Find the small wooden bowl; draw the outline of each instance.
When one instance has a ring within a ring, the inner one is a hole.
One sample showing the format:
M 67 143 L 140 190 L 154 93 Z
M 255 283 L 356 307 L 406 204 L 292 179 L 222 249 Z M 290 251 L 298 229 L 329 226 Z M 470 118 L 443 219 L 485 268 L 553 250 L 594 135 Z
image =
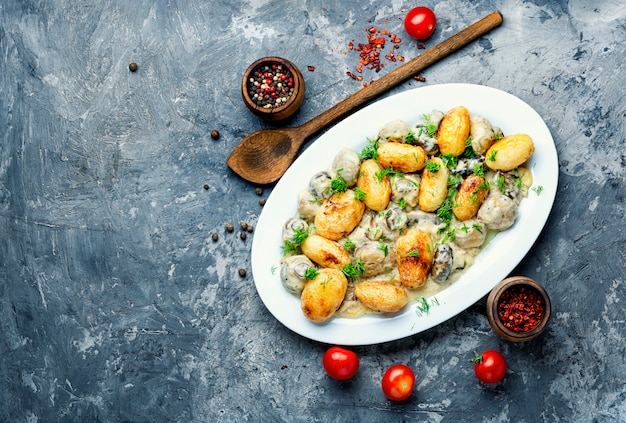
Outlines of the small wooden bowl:
M 304 98 L 305 92 L 305 82 L 302 74 L 296 65 L 286 59 L 278 57 L 265 57 L 256 61 L 249 66 L 244 74 L 241 87 L 243 99 L 247 107 L 256 115 L 266 120 L 275 122 L 284 120 L 292 116 L 299 108 Z M 293 77 L 292 92 L 290 97 L 284 103 L 277 105 L 272 102 L 270 106 L 264 106 L 258 102 L 253 98 L 254 92 L 251 92 L 249 85 L 259 69 L 264 69 L 265 66 L 269 66 L 269 69 L 279 66 Z
M 492 328 L 499 336 L 508 341 L 515 342 L 525 342 L 534 339 L 542 333 L 546 328 L 551 315 L 551 303 L 548 295 L 544 288 L 535 281 L 529 278 L 521 276 L 516 276 L 505 279 L 493 288 L 487 299 L 487 314 L 489 322 Z M 542 302 L 544 311 L 543 316 L 537 325 L 526 331 L 515 331 L 506 326 L 500 317 L 498 308 L 502 300 L 503 294 L 509 290 L 513 289 L 523 287 L 530 291 L 537 293 Z

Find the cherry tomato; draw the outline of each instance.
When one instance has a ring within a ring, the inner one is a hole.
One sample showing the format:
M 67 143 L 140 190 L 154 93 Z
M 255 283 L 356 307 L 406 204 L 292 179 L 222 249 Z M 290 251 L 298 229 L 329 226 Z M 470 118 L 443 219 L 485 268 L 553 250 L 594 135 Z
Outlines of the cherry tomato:
M 415 383 L 415 375 L 411 368 L 403 364 L 394 364 L 385 373 L 382 379 L 382 390 L 386 397 L 394 401 L 402 401 L 408 398 L 413 391 Z
M 473 360 L 476 377 L 482 382 L 490 384 L 501 381 L 505 375 L 507 367 L 505 358 L 500 352 L 493 350 L 487 350 L 480 355 L 474 351 L 475 356 Z
M 332 378 L 338 380 L 346 380 L 352 378 L 357 372 L 359 368 L 359 359 L 356 353 L 337 346 L 333 346 L 326 351 L 323 357 L 323 366 L 328 375 Z
M 436 16 L 432 10 L 423 6 L 419 6 L 410 10 L 407 14 L 404 21 L 404 26 L 407 33 L 412 37 L 418 40 L 427 40 L 433 33 L 436 26 Z

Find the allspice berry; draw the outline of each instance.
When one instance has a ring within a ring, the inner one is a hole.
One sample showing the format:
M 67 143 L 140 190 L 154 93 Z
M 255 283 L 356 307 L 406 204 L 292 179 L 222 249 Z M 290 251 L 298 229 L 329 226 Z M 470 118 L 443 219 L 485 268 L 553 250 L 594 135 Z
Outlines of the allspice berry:
M 245 269 L 240 269 L 239 268 L 238 273 L 240 277 L 245 277 L 247 273 Z
M 228 232 L 233 232 L 234 230 L 234 225 L 230 223 L 227 223 L 225 227 Z
M 129 64 L 129 70 L 132 72 L 136 72 L 138 68 L 138 67 L 137 63 L 133 62 Z

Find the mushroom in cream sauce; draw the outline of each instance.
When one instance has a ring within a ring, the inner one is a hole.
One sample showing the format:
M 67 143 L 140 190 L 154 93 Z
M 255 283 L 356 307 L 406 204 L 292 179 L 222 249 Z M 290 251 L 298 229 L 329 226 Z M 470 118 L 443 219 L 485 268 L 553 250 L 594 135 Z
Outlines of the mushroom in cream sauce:
M 280 274 L 283 285 L 287 291 L 298 296 L 301 293 L 306 283 L 305 274 L 309 268 L 315 268 L 315 267 L 311 260 L 304 255 L 295 255 L 293 256 L 286 257 L 281 266 L 281 270 Z
M 532 174 L 523 164 L 509 170 L 504 167 L 487 166 L 485 152 L 503 137 L 502 131 L 485 118 L 472 116 L 465 120 L 470 136 L 448 156 L 443 156 L 437 139 L 443 116 L 451 114 L 433 110 L 412 126 L 399 119 L 387 122 L 359 153 L 347 148 L 338 151 L 330 165 L 312 177 L 307 188 L 299 193 L 297 215 L 285 223 L 282 236 L 285 243 L 291 242 L 295 249 L 285 248 L 281 266 L 281 280 L 287 291 L 301 298 L 304 315 L 316 323 L 326 320 L 330 315 L 353 318 L 369 313 L 390 313 L 405 307 L 403 295 L 394 295 L 393 308 L 387 304 L 387 293 L 404 291 L 410 301 L 431 296 L 455 282 L 474 261 L 493 233 L 505 230 L 512 226 L 517 218 L 519 205 L 532 184 Z M 321 273 L 334 269 L 333 278 L 341 279 L 339 272 L 346 277 L 347 285 L 338 282 L 335 291 L 345 293 L 340 305 L 338 296 L 332 296 L 333 306 L 327 310 L 324 278 L 305 279 L 304 274 L 310 267 Z M 406 151 L 393 143 L 408 144 L 421 147 L 425 167 L 406 168 L 397 151 Z M 359 220 L 333 206 L 332 196 L 347 195 L 364 209 Z M 477 195 L 468 182 L 480 177 L 481 197 L 472 213 L 459 214 L 459 210 Z M 322 203 L 337 223 L 323 225 L 315 216 L 323 210 Z M 449 145 L 454 131 L 453 121 L 446 122 Z M 351 219 L 352 225 L 339 231 L 346 219 Z M 522 133 L 517 138 L 531 138 Z M 437 195 L 437 205 L 430 197 Z

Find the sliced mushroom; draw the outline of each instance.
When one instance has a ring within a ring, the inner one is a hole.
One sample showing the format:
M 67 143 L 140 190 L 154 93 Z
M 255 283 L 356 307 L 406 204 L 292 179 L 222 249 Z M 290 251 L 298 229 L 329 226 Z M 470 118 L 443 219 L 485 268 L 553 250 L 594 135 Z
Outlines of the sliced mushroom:
M 307 222 L 313 222 L 321 206 L 322 200 L 316 197 L 312 194 L 310 190 L 301 191 L 298 197 L 298 205 L 297 210 L 300 217 Z
M 434 281 L 440 284 L 444 283 L 448 278 L 452 270 L 453 262 L 453 250 L 449 245 L 443 244 L 436 248 L 433 258 L 433 263 L 431 269 L 431 276 Z
M 476 219 L 472 219 L 462 222 L 460 222 L 454 229 L 455 236 L 454 243 L 460 247 L 466 249 L 480 247 L 485 241 L 487 234 L 487 228 L 485 224 Z
M 486 198 L 478 212 L 477 218 L 486 224 L 488 228 L 500 231 L 507 229 L 512 226 L 516 219 L 518 212 L 518 207 L 514 200 L 502 194 L 492 195 L 491 194 Z
M 406 228 L 408 220 L 407 215 L 400 207 L 392 203 L 392 205 L 386 209 L 378 213 L 374 219 L 374 223 L 378 231 L 382 232 L 382 236 L 384 239 L 393 240 L 397 238 L 402 229 Z
M 495 141 L 503 136 L 502 131 L 498 127 L 493 127 L 486 118 L 479 116 L 474 116 L 470 118 L 470 131 L 472 148 L 476 154 L 484 154 Z
M 477 168 L 483 165 L 485 160 L 484 156 L 477 156 L 473 158 L 462 158 L 458 160 L 456 167 L 452 171 L 452 173 L 461 174 L 464 178 L 474 173 Z
M 307 222 L 300 218 L 291 218 L 284 223 L 283 230 L 283 238 L 282 236 L 283 241 L 288 240 L 292 241 L 297 231 L 307 231 L 309 226 Z
M 387 272 L 392 268 L 395 257 L 393 253 L 393 249 L 381 242 L 370 241 L 359 245 L 355 250 L 354 255 L 355 260 L 363 263 L 366 270 L 364 277 L 369 277 L 379 275 Z
M 386 123 L 378 132 L 379 142 L 404 142 L 405 137 L 411 132 L 411 127 L 407 123 L 400 119 L 398 119 Z
M 331 184 L 333 177 L 328 171 L 321 171 L 314 175 L 311 179 L 309 183 L 309 188 L 314 197 L 321 199 L 329 198 L 332 195 Z
M 415 208 L 418 204 L 418 199 L 420 179 L 419 175 L 415 174 L 408 174 L 404 175 L 395 175 L 392 177 L 391 184 L 392 192 L 391 199 L 394 203 L 399 204 L 402 202 L 409 208 Z
M 355 185 L 357 180 L 360 166 L 360 159 L 358 154 L 353 150 L 348 148 L 344 148 L 336 155 L 331 167 L 333 171 L 345 181 L 348 187 Z
M 315 268 L 314 264 L 305 255 L 296 255 L 285 258 L 281 267 L 281 281 L 287 291 L 295 295 L 299 295 L 302 291 L 306 283 L 305 272 L 310 268 Z
M 429 225 L 427 226 L 434 226 L 437 228 L 441 228 L 445 227 L 445 223 L 435 214 L 422 211 L 423 210 L 415 209 L 417 210 L 412 210 L 406 213 L 407 215 L 407 225 L 412 227 Z

